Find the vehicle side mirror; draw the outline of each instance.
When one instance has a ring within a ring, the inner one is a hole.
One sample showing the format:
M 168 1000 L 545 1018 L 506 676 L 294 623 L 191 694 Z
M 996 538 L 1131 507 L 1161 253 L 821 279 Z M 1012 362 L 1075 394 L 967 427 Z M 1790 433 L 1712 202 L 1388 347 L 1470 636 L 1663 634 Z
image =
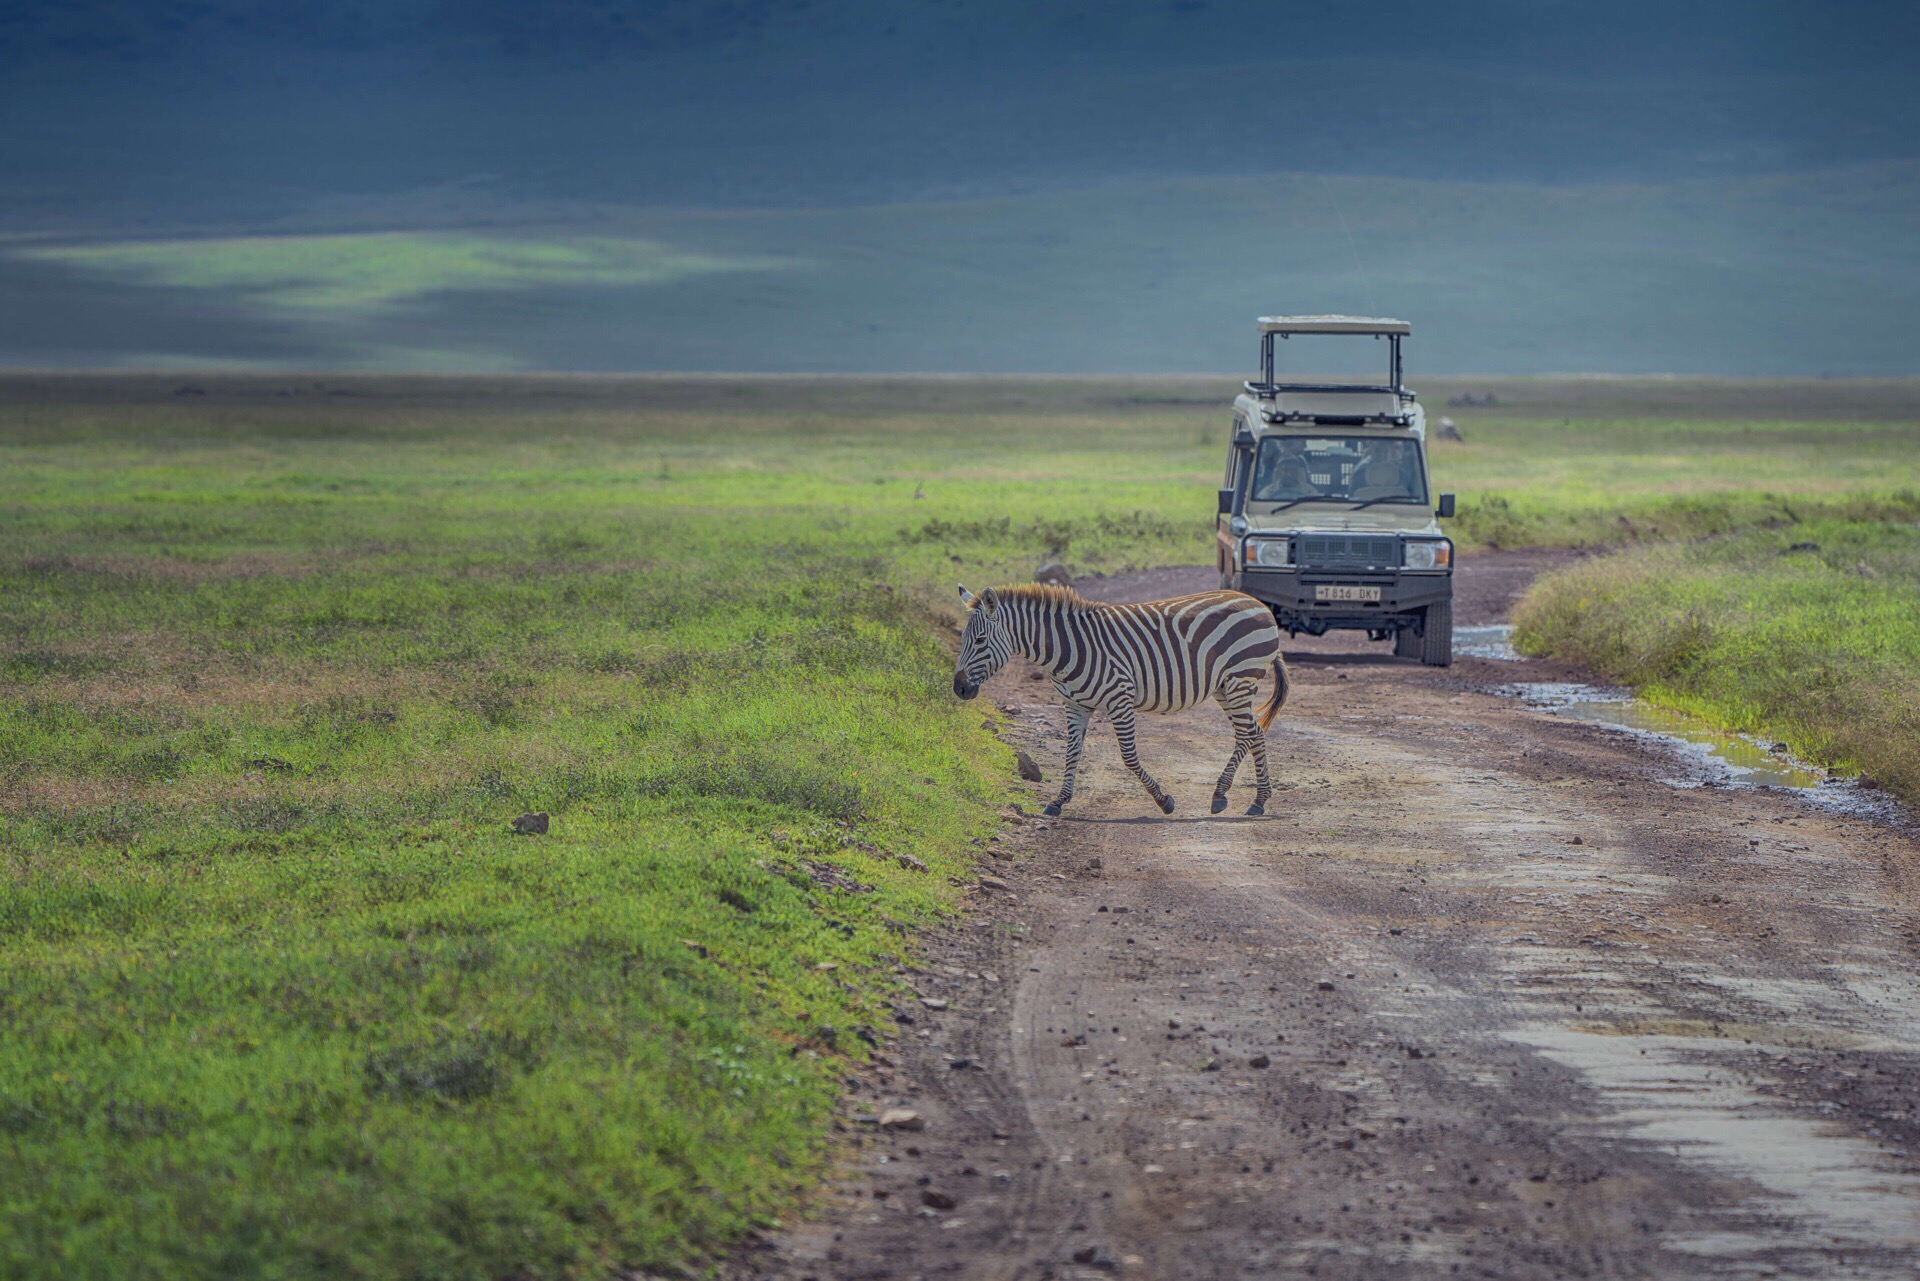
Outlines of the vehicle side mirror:
M 1438 517 L 1445 519 L 1453 518 L 1455 514 L 1456 500 L 1456 495 L 1452 493 L 1441 493 L 1439 497 L 1437 512 Z
M 1218 492 L 1218 514 L 1230 514 L 1233 509 L 1233 503 L 1235 495 L 1235 490 L 1231 488 L 1221 488 Z

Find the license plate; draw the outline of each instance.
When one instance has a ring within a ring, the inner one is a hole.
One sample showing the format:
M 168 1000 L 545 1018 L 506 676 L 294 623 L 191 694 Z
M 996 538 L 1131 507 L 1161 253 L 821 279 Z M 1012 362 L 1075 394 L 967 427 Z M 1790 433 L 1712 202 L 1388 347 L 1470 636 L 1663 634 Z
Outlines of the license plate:
M 1378 602 L 1381 598 L 1381 587 L 1376 585 L 1371 586 L 1349 585 L 1323 585 L 1315 585 L 1315 601 L 1368 602 Z

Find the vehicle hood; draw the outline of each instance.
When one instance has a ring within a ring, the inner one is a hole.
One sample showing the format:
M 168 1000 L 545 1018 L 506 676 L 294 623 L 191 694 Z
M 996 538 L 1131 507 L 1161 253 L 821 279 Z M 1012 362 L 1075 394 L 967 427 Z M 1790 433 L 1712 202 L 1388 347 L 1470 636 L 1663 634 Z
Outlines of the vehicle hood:
M 1376 506 L 1355 511 L 1310 504 L 1270 514 L 1244 513 L 1250 532 L 1334 532 L 1341 533 L 1360 532 L 1425 534 L 1438 535 L 1441 531 L 1431 509 L 1423 506 L 1398 510 Z

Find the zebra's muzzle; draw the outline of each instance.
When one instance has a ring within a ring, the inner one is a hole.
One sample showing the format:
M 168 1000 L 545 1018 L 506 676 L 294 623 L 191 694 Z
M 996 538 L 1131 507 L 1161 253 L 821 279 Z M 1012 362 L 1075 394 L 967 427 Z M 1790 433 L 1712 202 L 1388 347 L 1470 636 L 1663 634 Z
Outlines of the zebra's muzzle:
M 971 700 L 979 693 L 979 685 L 969 681 L 965 673 L 956 673 L 953 682 L 953 688 L 956 695 L 963 700 Z

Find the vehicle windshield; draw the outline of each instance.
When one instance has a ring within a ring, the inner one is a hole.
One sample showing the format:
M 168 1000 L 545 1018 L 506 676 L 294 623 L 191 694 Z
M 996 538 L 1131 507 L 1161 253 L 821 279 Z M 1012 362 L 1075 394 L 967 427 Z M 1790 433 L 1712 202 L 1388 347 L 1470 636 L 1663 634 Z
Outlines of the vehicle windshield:
M 1427 504 L 1427 494 L 1418 441 L 1410 439 L 1329 436 L 1325 437 L 1269 437 L 1260 442 L 1249 501 L 1289 503 L 1307 501 Z

